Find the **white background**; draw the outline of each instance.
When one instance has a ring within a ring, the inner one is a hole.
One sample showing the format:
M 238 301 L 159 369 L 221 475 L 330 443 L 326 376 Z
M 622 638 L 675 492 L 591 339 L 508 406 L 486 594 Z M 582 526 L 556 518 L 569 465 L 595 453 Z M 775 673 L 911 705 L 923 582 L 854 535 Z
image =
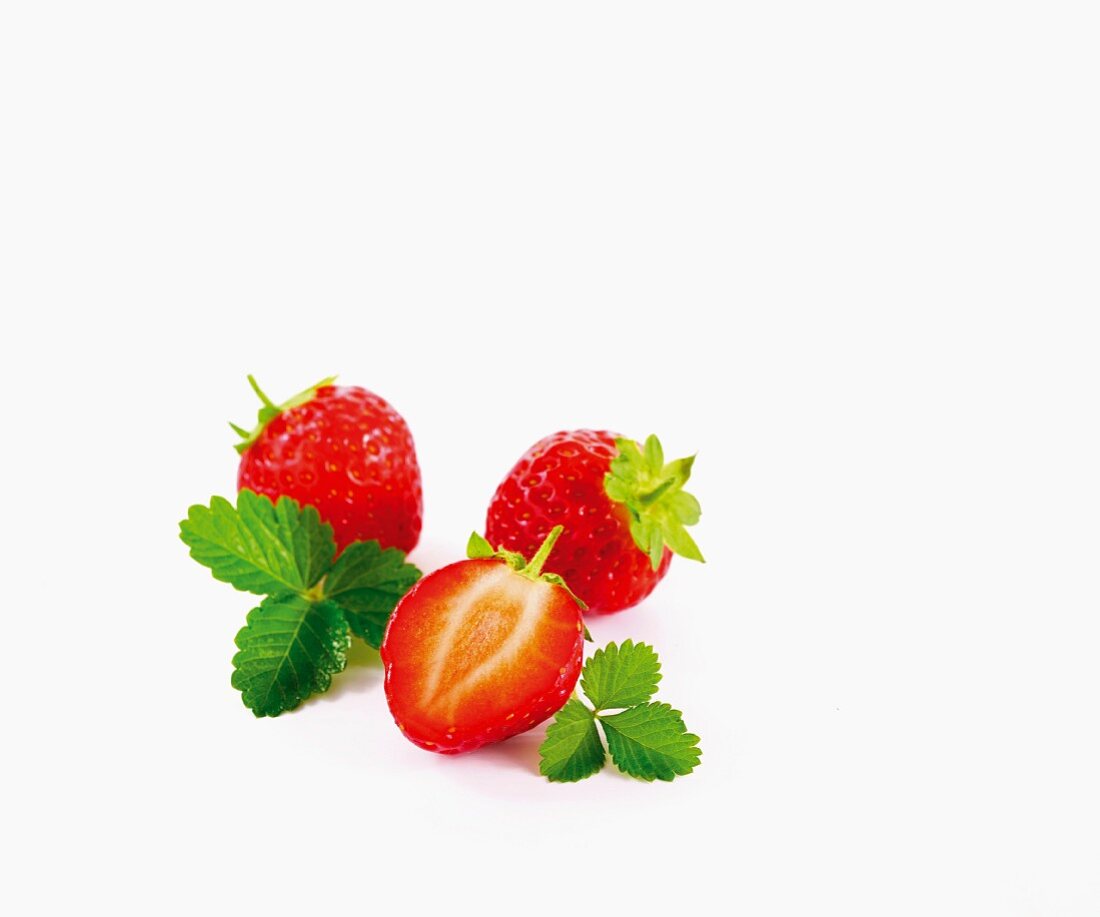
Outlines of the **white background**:
M 0 12 L 0 245 L 5 500 L 3 910 L 8 913 L 667 913 L 761 915 L 1094 915 L 1100 912 L 1100 786 L 1098 310 L 1098 25 L 1092 3 L 397 3 L 53 3 L 7 2 Z M 536 438 L 564 427 L 606 426 L 640 437 L 657 430 L 671 455 L 695 451 L 705 567 L 680 561 L 644 606 L 590 623 L 599 644 L 629 636 L 655 643 L 665 667 L 661 693 L 702 737 L 702 768 L 670 785 L 645 785 L 606 772 L 579 785 L 551 786 L 535 774 L 542 730 L 462 759 L 435 757 L 407 743 L 389 721 L 377 663 L 361 652 L 332 692 L 277 720 L 255 721 L 229 685 L 232 639 L 251 603 L 189 560 L 175 528 L 190 504 L 233 491 L 236 459 L 226 421 L 253 417 L 247 371 L 281 397 L 333 371 L 392 400 L 414 430 L 425 482 L 426 530 L 413 559 L 428 570 L 457 557 L 503 473 Z

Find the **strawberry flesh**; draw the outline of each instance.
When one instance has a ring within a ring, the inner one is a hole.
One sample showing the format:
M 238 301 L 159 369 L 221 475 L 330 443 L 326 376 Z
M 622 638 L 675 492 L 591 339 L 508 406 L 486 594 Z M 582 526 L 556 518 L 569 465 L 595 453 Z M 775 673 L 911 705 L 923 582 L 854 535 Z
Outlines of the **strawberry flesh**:
M 455 562 L 423 579 L 397 604 L 380 650 L 385 670 L 385 690 L 393 717 L 408 739 L 423 748 L 446 754 L 464 752 L 527 730 L 553 714 L 567 702 L 580 673 L 584 629 L 576 602 L 563 587 L 522 575 L 495 558 Z

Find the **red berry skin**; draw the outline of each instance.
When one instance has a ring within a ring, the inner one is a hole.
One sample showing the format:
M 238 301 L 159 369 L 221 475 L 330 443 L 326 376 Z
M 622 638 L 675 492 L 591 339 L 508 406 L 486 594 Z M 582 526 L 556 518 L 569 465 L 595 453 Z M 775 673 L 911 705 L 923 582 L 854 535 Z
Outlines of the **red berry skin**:
M 564 588 L 522 576 L 497 559 L 475 559 L 453 563 L 420 580 L 400 601 L 390 619 L 380 652 L 385 672 L 385 694 L 396 723 L 409 740 L 424 749 L 445 754 L 463 753 L 528 730 L 558 711 L 571 696 L 582 667 L 583 625 L 576 603 Z
M 328 386 L 320 387 L 312 400 L 284 411 L 267 424 L 258 437 L 242 454 L 238 475 L 238 489 L 248 489 L 275 499 L 283 495 L 316 507 L 322 519 L 332 525 L 338 550 L 357 540 L 377 539 L 383 547 L 395 547 L 407 553 L 417 545 L 422 523 L 422 485 L 412 437 L 405 420 L 384 399 L 360 387 Z
M 559 574 L 594 614 L 612 613 L 632 607 L 648 596 L 668 571 L 672 554 L 666 546 L 658 569 L 653 571 L 648 555 L 638 548 L 630 532 L 630 513 L 624 505 L 611 500 L 604 489 L 604 479 L 617 452 L 615 441 L 619 436 L 607 431 L 580 430 L 555 433 L 538 442 L 522 457 L 499 486 L 488 508 L 485 537 L 493 546 L 530 556 L 553 526 L 562 525 L 565 529 L 544 569 Z

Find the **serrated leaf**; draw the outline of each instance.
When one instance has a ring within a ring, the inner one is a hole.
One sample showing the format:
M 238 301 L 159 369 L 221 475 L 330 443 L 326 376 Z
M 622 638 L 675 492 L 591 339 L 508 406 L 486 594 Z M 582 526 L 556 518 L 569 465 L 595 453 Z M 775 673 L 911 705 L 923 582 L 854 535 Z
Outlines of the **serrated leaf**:
M 387 622 L 396 604 L 421 576 L 419 569 L 405 561 L 405 554 L 396 548 L 382 549 L 377 541 L 353 542 L 342 553 L 325 579 L 323 589 L 325 597 L 337 603 L 343 610 L 353 632 L 376 649 L 380 646 Z
M 621 713 L 600 718 L 613 762 L 622 772 L 634 777 L 649 781 L 656 779 L 667 781 L 690 773 L 698 765 L 701 752 L 698 747 L 699 737 L 687 732 L 680 712 L 663 703 L 651 703 L 626 710 Z
M 593 654 L 584 665 L 581 678 L 581 688 L 597 710 L 619 709 L 646 703 L 657 690 L 657 683 L 661 680 L 659 659 L 652 646 L 627 639 L 620 646 L 613 642 Z
M 539 772 L 553 782 L 575 782 L 597 773 L 604 766 L 606 754 L 596 727 L 593 712 L 576 698 L 571 698 L 557 714 L 547 730 L 546 737 L 539 749 L 540 757 Z
M 269 498 L 243 489 L 238 495 L 236 507 L 224 498 L 213 496 L 209 506 L 196 505 L 189 508 L 188 517 L 180 523 L 180 535 L 194 559 L 210 569 L 214 577 L 240 590 L 262 595 L 306 591 L 318 581 L 331 564 L 335 549 L 331 526 L 323 523 L 314 507 L 302 507 L 289 497 L 281 497 L 274 505 Z
M 309 695 L 326 691 L 330 685 L 332 675 L 344 669 L 350 640 L 344 615 L 339 606 L 330 601 L 313 602 L 299 595 L 286 593 L 267 598 L 249 613 L 246 626 L 237 633 L 236 641 L 239 651 L 234 657 L 232 685 L 242 692 L 242 701 L 257 717 L 274 716 L 295 708 Z

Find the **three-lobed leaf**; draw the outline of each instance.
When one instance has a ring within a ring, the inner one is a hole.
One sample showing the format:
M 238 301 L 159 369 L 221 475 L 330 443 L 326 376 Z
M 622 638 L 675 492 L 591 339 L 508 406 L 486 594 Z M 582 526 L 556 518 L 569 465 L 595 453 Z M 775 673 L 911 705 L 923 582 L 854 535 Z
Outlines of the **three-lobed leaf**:
M 221 497 L 212 497 L 209 506 L 193 506 L 180 525 L 180 538 L 189 546 L 192 557 L 210 569 L 214 577 L 242 590 L 268 596 L 248 614 L 247 625 L 238 633 L 232 685 L 242 691 L 244 703 L 258 716 L 276 716 L 297 706 L 309 694 L 328 690 L 332 675 L 345 668 L 350 629 L 377 649 L 395 604 L 421 576 L 398 549 L 382 549 L 376 541 L 352 543 L 333 564 L 336 549 L 331 527 L 322 522 L 316 509 L 282 496 L 276 502 L 248 490 L 240 491 L 236 507 Z
M 595 707 L 594 711 L 574 696 L 556 715 L 540 748 L 540 772 L 553 782 L 576 782 L 601 770 L 607 756 L 596 723 L 601 725 L 611 758 L 621 772 L 640 779 L 668 781 L 691 772 L 700 762 L 699 737 L 686 731 L 680 712 L 663 703 L 650 702 L 661 676 L 659 659 L 651 646 L 626 640 L 620 646 L 613 642 L 595 653 L 584 665 L 580 687 Z M 602 711 L 623 708 L 621 713 L 609 714 Z
M 418 568 L 406 562 L 404 553 L 395 548 L 382 549 L 377 541 L 351 543 L 343 552 L 325 578 L 323 586 L 324 596 L 338 604 L 343 610 L 348 623 L 354 633 L 376 649 L 380 646 L 387 622 L 396 604 L 422 575 Z
M 257 717 L 274 716 L 295 708 L 309 695 L 326 691 L 330 685 L 332 675 L 344 670 L 350 639 L 344 613 L 336 603 L 327 600 L 313 601 L 299 595 L 286 593 L 268 597 L 248 614 L 246 626 L 237 633 L 236 642 L 239 649 L 233 660 L 232 685 L 242 692 L 242 701 Z
M 699 763 L 701 753 L 698 747 L 699 737 L 687 732 L 680 712 L 663 703 L 650 703 L 631 708 L 620 713 L 601 718 L 611 757 L 617 767 L 626 774 L 647 781 L 657 780 L 667 781 L 690 773 Z
M 332 563 L 335 547 L 331 526 L 321 521 L 316 509 L 310 506 L 302 507 L 294 500 L 284 496 L 274 503 L 267 497 L 243 489 L 239 494 L 236 507 L 224 498 L 213 496 L 209 506 L 196 505 L 189 508 L 188 517 L 180 523 L 180 535 L 194 559 L 210 569 L 214 577 L 240 590 L 262 595 L 305 591 L 314 586 Z
M 581 678 L 582 689 L 597 711 L 630 707 L 648 702 L 657 689 L 657 683 L 661 680 L 659 660 L 652 646 L 627 639 L 619 646 L 613 642 L 603 649 L 599 649 L 585 663 Z
M 575 782 L 588 777 L 602 769 L 605 762 L 605 751 L 597 730 L 593 712 L 576 698 L 571 698 L 559 712 L 547 730 L 545 739 L 539 749 L 541 758 L 539 768 L 541 773 L 553 782 Z

